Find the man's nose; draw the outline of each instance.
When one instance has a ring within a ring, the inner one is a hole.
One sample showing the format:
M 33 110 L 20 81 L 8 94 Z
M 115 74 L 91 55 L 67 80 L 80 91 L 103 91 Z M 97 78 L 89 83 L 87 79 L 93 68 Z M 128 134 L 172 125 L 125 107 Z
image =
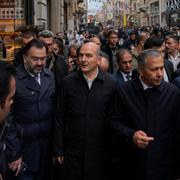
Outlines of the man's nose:
M 40 65 L 45 64 L 43 63 L 45 62 L 40 59 L 37 60 L 37 65 Z
M 85 56 L 82 56 L 79 58 L 81 62 L 82 60 L 83 62 L 86 61 L 86 57 Z
M 157 75 L 158 76 L 163 76 L 163 70 L 159 69 L 158 68 Z

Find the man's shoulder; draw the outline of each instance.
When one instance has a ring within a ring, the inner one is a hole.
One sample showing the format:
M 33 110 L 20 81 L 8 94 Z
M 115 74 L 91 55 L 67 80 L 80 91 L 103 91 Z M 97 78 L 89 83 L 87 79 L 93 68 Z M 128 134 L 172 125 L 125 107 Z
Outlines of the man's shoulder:
M 106 53 L 108 53 L 105 51 L 110 50 L 109 44 L 107 43 L 106 43 L 102 45 L 101 50 Z
M 138 76 L 136 76 L 136 77 L 128 81 L 123 83 L 120 89 L 120 91 L 126 93 L 124 94 L 129 93 L 133 94 L 138 92 L 136 91 L 141 91 L 143 88 Z
M 111 82 L 115 82 L 114 78 L 113 77 L 114 72 L 113 74 L 107 73 L 103 73 L 105 79 L 106 79 Z
M 111 89 L 114 88 L 112 89 L 116 89 L 118 87 L 117 80 L 111 76 L 113 75 L 108 73 L 103 73 L 104 78 L 103 79 L 105 85 Z
M 165 81 L 162 81 L 161 85 L 163 88 L 167 88 L 173 90 L 178 90 L 178 89 L 173 83 L 169 83 Z M 179 76 L 179 80 L 180 82 L 180 78 Z
M 63 55 L 59 54 L 57 55 L 55 55 L 55 59 L 58 60 L 60 60 L 63 61 L 61 60 L 65 61 L 65 57 Z
M 69 74 L 63 78 L 63 81 L 66 82 L 70 82 L 75 80 L 80 76 L 79 72 L 73 72 Z
M 175 84 L 171 83 L 169 83 L 163 80 L 161 83 L 160 88 L 162 94 L 171 95 L 169 96 L 173 96 L 176 97 L 174 96 L 180 93 L 180 92 L 178 88 Z
M 111 77 L 116 80 L 120 78 L 124 78 L 123 77 L 120 71 L 116 70 L 115 72 L 111 74 Z
M 53 75 L 52 71 L 48 70 L 50 69 L 44 68 L 42 72 L 46 75 L 44 76 L 54 77 L 54 73 Z

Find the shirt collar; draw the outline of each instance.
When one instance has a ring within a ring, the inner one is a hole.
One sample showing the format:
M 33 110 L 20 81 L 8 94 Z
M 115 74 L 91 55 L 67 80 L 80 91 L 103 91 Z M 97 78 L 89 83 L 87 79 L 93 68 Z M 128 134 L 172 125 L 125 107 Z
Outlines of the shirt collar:
M 130 73 L 125 73 L 121 71 L 120 71 L 124 78 L 125 77 L 128 75 L 132 76 L 132 71 L 128 72 Z
M 39 77 L 40 73 L 40 72 L 36 74 L 33 74 L 28 71 L 26 65 L 24 64 L 25 69 L 27 72 L 31 77 L 35 77 L 37 74 Z
M 180 54 L 179 51 L 175 57 L 174 57 L 169 54 L 168 55 L 170 59 L 174 59 L 175 60 L 179 58 L 180 58 Z
M 83 73 L 83 77 L 84 77 L 86 81 L 94 81 L 97 77 L 99 72 L 98 68 L 97 68 L 95 77 L 91 80 L 88 80 L 87 76 Z
M 142 85 L 144 90 L 149 89 L 147 88 L 152 88 L 152 86 L 150 86 L 143 82 L 143 81 L 139 75 L 139 79 Z

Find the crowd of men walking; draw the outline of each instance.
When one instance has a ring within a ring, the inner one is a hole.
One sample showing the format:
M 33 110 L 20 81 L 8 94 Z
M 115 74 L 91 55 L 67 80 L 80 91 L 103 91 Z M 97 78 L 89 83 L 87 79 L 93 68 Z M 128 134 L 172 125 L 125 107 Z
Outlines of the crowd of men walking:
M 127 180 L 180 180 L 180 74 L 180 39 L 178 32 L 170 31 L 163 32 L 161 28 L 156 28 L 151 32 L 144 28 L 126 31 L 104 30 L 98 35 L 91 35 L 84 31 L 80 36 L 77 32 L 68 31 L 63 37 L 48 30 L 44 30 L 36 34 L 29 32 L 22 33 L 23 47 L 16 53 L 13 65 L 0 61 L 0 109 L 1 138 L 0 145 L 0 179 L 7 180 L 73 180 L 114 180 L 118 179 Z

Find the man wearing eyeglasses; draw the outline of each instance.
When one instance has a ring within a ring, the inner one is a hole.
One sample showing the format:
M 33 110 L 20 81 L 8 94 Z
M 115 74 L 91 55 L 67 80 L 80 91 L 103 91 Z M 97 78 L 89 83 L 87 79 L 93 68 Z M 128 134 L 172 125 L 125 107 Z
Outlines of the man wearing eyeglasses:
M 46 45 L 44 42 L 34 39 L 24 47 L 23 53 L 24 65 L 20 65 L 17 69 L 17 74 L 16 78 L 17 82 L 17 87 L 14 98 L 14 104 L 12 110 L 12 123 L 9 130 L 7 140 L 7 150 L 9 161 L 9 167 L 12 172 L 12 179 L 14 179 L 16 175 L 18 180 L 36 180 L 47 179 L 43 177 L 46 167 L 48 163 L 48 151 L 49 143 L 51 136 L 51 129 L 52 121 L 54 117 L 54 101 L 55 87 L 54 76 L 49 70 L 44 67 L 45 65 L 48 50 Z

